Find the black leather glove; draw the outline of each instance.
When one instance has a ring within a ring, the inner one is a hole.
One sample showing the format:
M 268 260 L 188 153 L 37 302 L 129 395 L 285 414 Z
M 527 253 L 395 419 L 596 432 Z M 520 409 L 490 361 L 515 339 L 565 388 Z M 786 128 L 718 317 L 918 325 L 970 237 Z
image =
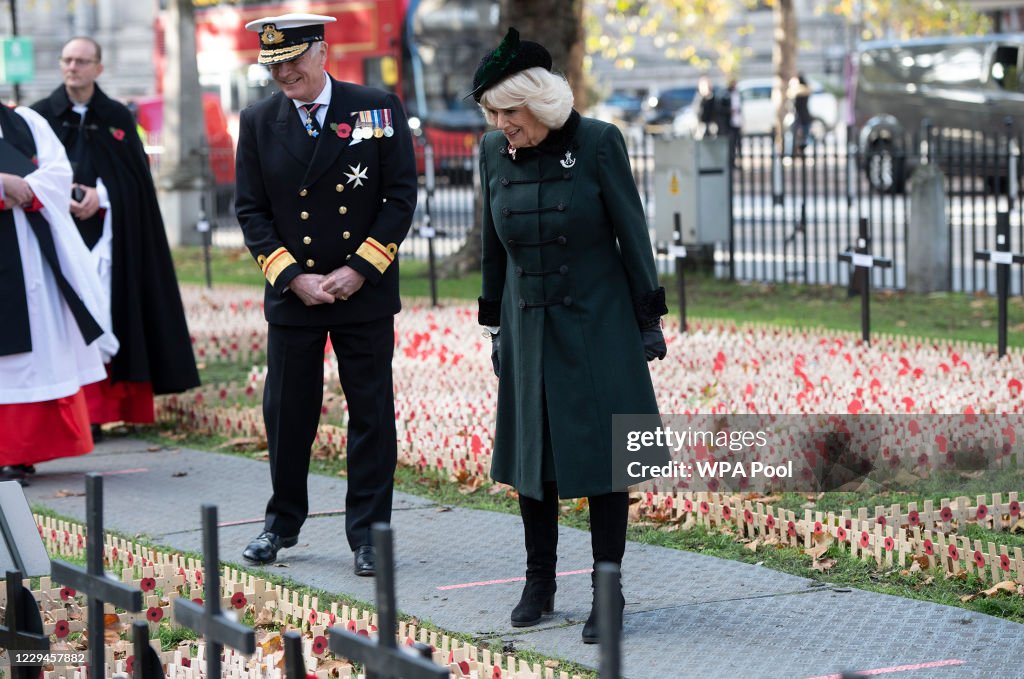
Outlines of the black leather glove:
M 500 333 L 493 333 L 491 336 L 492 345 L 491 358 L 493 370 L 496 377 L 500 377 L 500 360 L 499 356 L 500 348 Z
M 645 352 L 646 360 L 649 362 L 656 358 L 662 361 L 667 354 L 667 347 L 660 324 L 641 330 L 641 334 Z

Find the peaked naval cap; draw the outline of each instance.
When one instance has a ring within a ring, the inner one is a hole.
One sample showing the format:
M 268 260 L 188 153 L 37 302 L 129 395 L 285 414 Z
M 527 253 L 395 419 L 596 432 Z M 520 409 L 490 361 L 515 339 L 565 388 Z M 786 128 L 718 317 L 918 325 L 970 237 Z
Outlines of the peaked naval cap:
M 520 41 L 519 32 L 511 26 L 506 35 L 495 49 L 489 52 L 481 59 L 473 78 L 473 90 L 465 96 L 472 96 L 478 104 L 484 92 L 506 78 L 519 72 L 535 67 L 540 67 L 550 71 L 552 67 L 552 58 L 548 50 L 538 43 L 530 41 Z
M 312 14 L 290 13 L 285 15 L 266 17 L 248 22 L 244 28 L 259 34 L 260 48 L 258 63 L 264 65 L 270 65 L 282 63 L 295 59 L 305 54 L 313 43 L 324 40 L 324 24 L 337 21 L 334 17 Z

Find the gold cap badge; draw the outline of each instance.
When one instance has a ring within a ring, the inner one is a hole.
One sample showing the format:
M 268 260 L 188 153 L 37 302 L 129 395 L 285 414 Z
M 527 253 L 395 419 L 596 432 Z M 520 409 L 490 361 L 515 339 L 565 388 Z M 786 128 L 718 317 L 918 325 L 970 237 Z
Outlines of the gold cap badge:
M 276 25 L 272 24 L 265 25 L 260 37 L 262 45 L 273 45 L 281 43 L 285 40 L 284 34 L 277 29 Z

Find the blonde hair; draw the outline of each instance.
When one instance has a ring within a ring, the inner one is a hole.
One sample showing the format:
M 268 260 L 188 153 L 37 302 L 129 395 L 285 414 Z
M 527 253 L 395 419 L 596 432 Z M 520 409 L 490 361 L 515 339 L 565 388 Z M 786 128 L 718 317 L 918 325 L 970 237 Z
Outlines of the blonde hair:
M 496 110 L 525 107 L 548 129 L 558 129 L 562 127 L 571 113 L 574 101 L 572 90 L 563 75 L 553 73 L 541 67 L 534 67 L 519 72 L 501 81 L 483 93 L 480 104 L 488 123 L 494 125 L 494 119 L 488 110 Z

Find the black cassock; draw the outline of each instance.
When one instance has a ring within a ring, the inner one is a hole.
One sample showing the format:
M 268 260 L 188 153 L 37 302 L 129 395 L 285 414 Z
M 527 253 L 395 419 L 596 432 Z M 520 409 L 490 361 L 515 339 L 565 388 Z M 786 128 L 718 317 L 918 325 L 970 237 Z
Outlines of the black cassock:
M 121 348 L 111 361 L 111 381 L 150 382 L 155 394 L 180 392 L 200 385 L 177 281 L 149 165 L 131 113 L 125 106 L 111 99 L 97 85 L 84 119 L 74 110 L 64 87 L 59 85 L 49 96 L 31 106 L 46 119 L 67 150 L 76 170 L 75 181 L 92 187 L 99 176 L 108 190 L 112 213 L 112 257 L 111 304 L 113 329 Z M 92 247 L 99 236 L 95 220 L 76 221 L 88 246 Z

